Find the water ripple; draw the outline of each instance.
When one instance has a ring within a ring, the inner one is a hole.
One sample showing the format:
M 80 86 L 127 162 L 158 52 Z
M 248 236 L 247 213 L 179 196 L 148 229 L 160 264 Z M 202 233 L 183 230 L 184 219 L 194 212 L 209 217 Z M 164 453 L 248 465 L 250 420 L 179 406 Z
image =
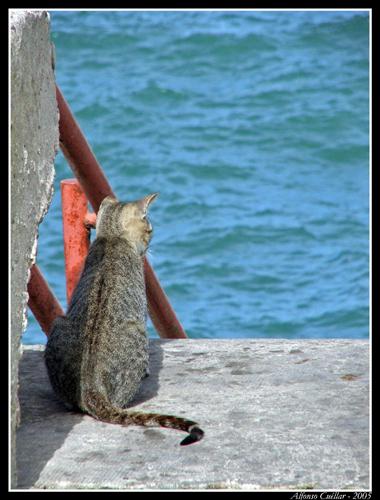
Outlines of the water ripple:
M 159 190 L 160 196 L 150 210 L 154 232 L 150 258 L 169 299 L 189 335 L 203 338 L 272 337 L 303 338 L 368 338 L 369 324 L 369 109 L 368 12 L 328 11 L 185 11 L 51 11 L 52 35 L 57 54 L 56 73 L 58 82 L 119 199 L 131 200 Z M 38 261 L 56 295 L 65 303 L 65 289 L 59 180 L 74 176 L 60 153 L 56 160 L 55 196 L 51 207 L 40 228 Z M 38 325 L 31 320 L 24 342 L 40 339 Z

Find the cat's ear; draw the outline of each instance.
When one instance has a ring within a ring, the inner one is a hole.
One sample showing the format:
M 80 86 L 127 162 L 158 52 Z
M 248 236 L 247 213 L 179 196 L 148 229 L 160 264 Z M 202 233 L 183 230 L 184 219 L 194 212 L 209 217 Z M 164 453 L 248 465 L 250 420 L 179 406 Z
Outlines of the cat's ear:
M 160 193 L 154 193 L 149 195 L 148 195 L 143 198 L 137 202 L 137 204 L 141 211 L 145 214 L 146 214 L 149 206 L 158 195 Z
M 106 196 L 102 201 L 100 206 L 99 209 L 102 208 L 103 208 L 107 205 L 109 205 L 117 203 L 117 200 L 112 196 Z

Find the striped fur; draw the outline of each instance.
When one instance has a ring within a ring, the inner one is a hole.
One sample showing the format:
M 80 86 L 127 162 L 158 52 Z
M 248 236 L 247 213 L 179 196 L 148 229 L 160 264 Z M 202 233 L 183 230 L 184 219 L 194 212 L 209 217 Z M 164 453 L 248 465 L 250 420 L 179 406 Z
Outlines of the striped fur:
M 152 236 L 152 227 L 147 217 L 148 206 L 157 195 L 149 195 L 141 200 L 130 203 L 121 203 L 110 197 L 103 199 L 97 218 L 96 237 L 90 248 L 81 277 L 72 297 L 66 315 L 56 319 L 49 336 L 45 352 L 45 361 L 52 386 L 56 393 L 66 404 L 89 414 L 102 421 L 123 425 L 159 426 L 181 430 L 190 433 L 180 444 L 189 444 L 202 439 L 203 432 L 194 421 L 169 415 L 147 414 L 125 409 L 139 389 L 142 378 L 148 374 L 148 340 L 146 331 L 147 309 L 143 264 L 143 258 Z

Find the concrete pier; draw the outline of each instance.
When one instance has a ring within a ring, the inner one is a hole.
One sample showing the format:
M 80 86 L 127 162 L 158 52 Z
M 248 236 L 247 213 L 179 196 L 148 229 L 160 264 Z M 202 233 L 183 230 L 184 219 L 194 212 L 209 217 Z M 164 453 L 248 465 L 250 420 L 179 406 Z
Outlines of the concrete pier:
M 92 490 L 96 489 L 119 490 L 302 490 L 309 489 L 370 490 L 369 461 L 369 347 L 367 341 L 336 340 L 151 340 L 151 372 L 131 406 L 142 411 L 174 414 L 196 420 L 206 433 L 202 441 L 183 448 L 179 444 L 185 434 L 174 430 L 158 428 L 126 427 L 99 422 L 89 416 L 68 411 L 55 397 L 49 384 L 43 361 L 43 346 L 24 346 L 20 367 L 20 401 L 23 418 L 17 433 L 17 457 L 18 489 Z
M 11 168 L 10 172 L 11 216 L 11 330 L 10 340 L 11 348 L 11 451 L 11 483 L 14 487 L 17 483 L 15 461 L 15 439 L 17 423 L 21 420 L 17 395 L 18 379 L 18 365 L 20 353 L 20 339 L 27 325 L 27 305 L 28 299 L 27 286 L 30 275 L 30 269 L 36 260 L 37 252 L 38 227 L 48 209 L 53 195 L 54 161 L 59 146 L 58 113 L 55 90 L 54 59 L 54 48 L 50 39 L 50 23 L 49 14 L 45 11 L 31 11 L 19 9 L 9 9 L 9 18 L 11 53 Z

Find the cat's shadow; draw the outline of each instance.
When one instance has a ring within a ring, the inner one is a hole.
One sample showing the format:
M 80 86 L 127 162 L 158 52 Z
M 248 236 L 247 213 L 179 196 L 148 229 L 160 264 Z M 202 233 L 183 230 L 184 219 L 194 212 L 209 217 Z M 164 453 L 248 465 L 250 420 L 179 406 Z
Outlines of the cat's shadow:
M 163 359 L 164 355 L 160 339 L 151 339 L 149 343 L 149 368 L 150 374 L 143 379 L 139 390 L 131 402 L 127 406 L 128 409 L 142 403 L 152 398 L 158 394 L 159 384 L 159 373 L 163 365 Z
M 19 397 L 21 413 L 21 424 L 17 430 L 17 467 L 18 483 L 17 488 L 32 488 L 47 464 L 57 450 L 61 448 L 73 427 L 82 421 L 85 415 L 76 411 L 69 411 L 65 406 L 55 395 L 51 388 L 41 350 L 26 350 L 21 358 L 19 366 L 19 376 L 20 382 Z M 143 380 L 139 391 L 127 408 L 137 405 L 152 398 L 158 394 L 159 384 L 159 373 L 163 365 L 163 352 L 161 339 L 155 339 L 149 343 L 150 364 L 149 362 L 150 375 Z

